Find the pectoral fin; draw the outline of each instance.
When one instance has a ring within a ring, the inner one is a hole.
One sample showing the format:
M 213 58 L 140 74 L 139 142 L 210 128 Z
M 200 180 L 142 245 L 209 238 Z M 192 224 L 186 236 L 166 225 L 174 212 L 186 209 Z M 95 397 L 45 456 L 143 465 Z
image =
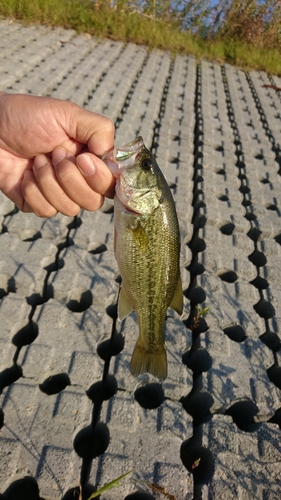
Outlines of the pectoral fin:
M 128 297 L 124 289 L 121 284 L 121 286 L 118 303 L 118 316 L 121 321 L 129 314 L 133 311 L 133 307 L 130 302 Z
M 138 223 L 136 227 L 132 227 L 129 229 L 131 229 L 136 247 L 141 251 L 146 252 L 149 248 L 149 240 L 144 227 L 140 224 L 142 223 Z
M 182 314 L 183 306 L 183 295 L 181 278 L 179 276 L 179 278 L 174 295 L 169 307 L 170 307 L 173 309 L 180 315 Z

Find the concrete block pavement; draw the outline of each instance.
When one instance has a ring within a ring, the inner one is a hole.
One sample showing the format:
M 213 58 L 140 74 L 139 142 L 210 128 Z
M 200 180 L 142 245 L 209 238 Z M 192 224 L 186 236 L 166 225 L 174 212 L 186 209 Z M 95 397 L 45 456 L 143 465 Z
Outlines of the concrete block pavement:
M 280 257 L 280 167 L 277 153 L 280 99 L 262 85 L 269 80 L 264 73 L 245 73 L 238 69 L 179 55 L 174 58 L 158 50 L 148 52 L 145 47 L 76 35 L 74 31 L 41 27 L 26 27 L 3 20 L 0 24 L 2 61 L 1 78 L 3 90 L 39 94 L 73 100 L 87 109 L 106 114 L 116 122 L 116 146 L 131 141 L 137 133 L 143 135 L 146 145 L 152 149 L 169 183 L 176 202 L 182 239 L 181 268 L 184 287 L 184 313 L 180 319 L 172 309 L 167 312 L 166 337 L 169 376 L 162 384 L 148 374 L 134 379 L 129 370 L 131 355 L 138 333 L 135 315 L 131 315 L 121 324 L 116 318 L 118 271 L 113 252 L 113 206 L 107 199 L 103 208 L 95 214 L 81 211 L 75 219 L 58 215 L 46 221 L 20 212 L 4 196 L 0 197 L 1 232 L 0 307 L 1 331 L 0 394 L 0 494 L 1 500 L 18 500 L 29 489 L 29 500 L 49 500 L 75 498 L 79 482 L 86 493 L 109 482 L 130 469 L 135 471 L 121 487 L 101 494 L 102 500 L 125 499 L 135 492 L 140 499 L 154 498 L 155 494 L 148 481 L 179 500 L 235 498 L 278 499 L 281 492 L 279 476 L 280 462 L 280 313 L 279 261 Z

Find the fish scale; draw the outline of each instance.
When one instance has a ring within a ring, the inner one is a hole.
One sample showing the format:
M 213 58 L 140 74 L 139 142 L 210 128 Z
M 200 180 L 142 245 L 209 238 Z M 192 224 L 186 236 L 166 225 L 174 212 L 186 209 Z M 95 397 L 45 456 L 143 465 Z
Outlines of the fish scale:
M 172 307 L 181 315 L 183 304 L 183 298 L 179 266 L 180 239 L 178 222 L 173 197 L 162 173 L 153 156 L 143 144 L 143 140 L 139 137 L 135 141 L 108 154 L 104 159 L 113 172 L 117 180 L 114 212 L 115 232 L 115 253 L 122 280 L 118 307 L 119 319 L 124 319 L 132 310 L 136 311 L 139 327 L 139 335 L 131 361 L 131 371 L 134 376 L 147 372 L 163 380 L 167 375 L 167 362 L 164 338 L 164 330 L 167 307 Z

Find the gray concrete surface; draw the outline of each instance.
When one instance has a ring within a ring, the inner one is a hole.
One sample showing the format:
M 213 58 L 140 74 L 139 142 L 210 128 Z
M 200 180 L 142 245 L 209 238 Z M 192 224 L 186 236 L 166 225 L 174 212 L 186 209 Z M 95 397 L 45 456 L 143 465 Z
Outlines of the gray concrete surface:
M 156 50 L 149 53 L 145 47 L 75 35 L 74 31 L 33 26 L 26 27 L 3 20 L 0 24 L 0 73 L 1 89 L 11 92 L 31 93 L 73 100 L 87 109 L 108 115 L 116 123 L 116 144 L 121 145 L 141 135 L 153 151 L 170 185 L 176 202 L 182 237 L 181 269 L 185 296 L 184 314 L 181 318 L 169 310 L 166 330 L 169 376 L 162 386 L 150 376 L 131 377 L 129 363 L 137 333 L 136 319 L 132 314 L 121 324 L 113 318 L 118 290 L 118 271 L 113 253 L 113 213 L 110 199 L 97 213 L 81 212 L 75 219 L 58 215 L 48 220 L 20 213 L 2 194 L 0 200 L 0 325 L 1 356 L 0 361 L 0 420 L 5 416 L 0 435 L 0 498 L 6 500 L 79 498 L 71 489 L 82 483 L 85 498 L 89 498 L 90 492 L 132 469 L 133 473 L 120 486 L 101 495 L 102 500 L 163 498 L 204 500 L 239 499 L 279 500 L 281 496 L 281 343 L 280 339 L 281 267 L 281 134 L 281 95 L 262 85 L 270 83 L 281 86 L 280 79 L 256 72 L 246 73 L 229 65 L 223 66 L 182 56 L 172 59 L 168 53 Z M 196 307 L 209 307 L 209 313 L 194 326 Z M 162 495 L 143 481 L 152 482 L 163 488 Z

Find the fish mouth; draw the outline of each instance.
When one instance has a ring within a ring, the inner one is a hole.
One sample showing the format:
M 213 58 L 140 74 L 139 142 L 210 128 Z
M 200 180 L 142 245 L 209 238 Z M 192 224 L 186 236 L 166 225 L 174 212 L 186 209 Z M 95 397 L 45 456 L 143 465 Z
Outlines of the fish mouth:
M 125 205 L 123 205 L 124 208 L 126 212 L 132 215 L 138 216 L 142 215 L 141 213 L 136 211 Z
M 140 150 L 144 147 L 144 143 L 142 137 L 140 136 L 127 144 L 113 149 L 104 155 L 101 158 L 117 179 L 120 177 L 120 169 L 125 168 L 133 164 Z

